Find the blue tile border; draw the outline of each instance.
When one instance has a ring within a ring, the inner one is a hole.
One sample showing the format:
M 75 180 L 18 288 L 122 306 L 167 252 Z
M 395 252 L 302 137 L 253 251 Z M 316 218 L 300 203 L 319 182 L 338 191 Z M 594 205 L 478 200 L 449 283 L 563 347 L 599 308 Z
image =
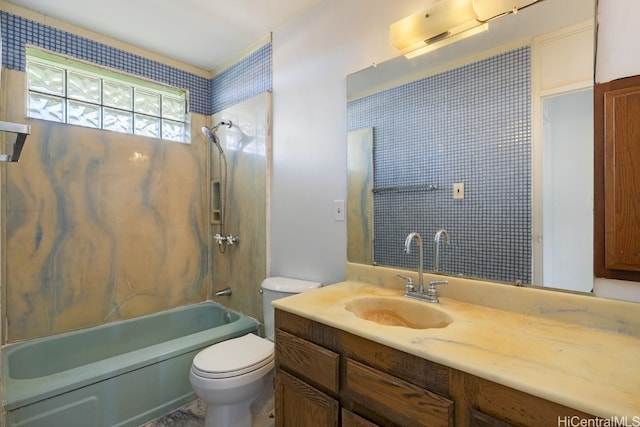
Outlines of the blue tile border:
M 216 113 L 263 92 L 272 90 L 272 44 L 268 43 L 255 51 L 240 61 L 213 78 L 211 84 L 211 90 L 212 95 L 211 106 L 212 113 Z
M 228 106 L 249 98 L 271 88 L 271 43 L 267 44 L 232 66 L 220 75 L 211 80 L 132 53 L 5 12 L 0 10 L 0 23 L 2 30 L 2 65 L 7 68 L 21 71 L 25 70 L 25 45 L 31 45 L 96 64 L 188 90 L 190 108 L 192 112 L 207 115 L 215 113 L 219 105 Z

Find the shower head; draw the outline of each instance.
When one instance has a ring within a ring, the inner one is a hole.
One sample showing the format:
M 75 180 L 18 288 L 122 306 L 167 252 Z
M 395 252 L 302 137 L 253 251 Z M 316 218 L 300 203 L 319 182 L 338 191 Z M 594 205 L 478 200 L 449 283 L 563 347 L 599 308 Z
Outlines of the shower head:
M 204 136 L 217 147 L 220 153 L 223 154 L 223 151 L 218 138 L 217 139 L 216 133 L 217 129 L 222 125 L 227 126 L 231 129 L 232 123 L 231 121 L 221 121 L 214 127 L 212 129 L 204 125 L 201 129 Z
M 215 139 L 214 134 L 210 128 L 206 126 L 203 126 L 201 129 L 202 132 L 205 137 L 211 142 L 215 143 Z
M 213 130 L 206 126 L 202 126 L 201 130 L 203 134 L 209 141 L 215 145 L 222 155 L 223 151 L 219 141 L 215 133 L 216 128 Z
M 222 155 L 223 151 L 222 148 L 214 132 L 209 127 L 205 126 L 204 125 L 201 129 L 202 132 L 205 137 L 218 148 L 219 151 Z

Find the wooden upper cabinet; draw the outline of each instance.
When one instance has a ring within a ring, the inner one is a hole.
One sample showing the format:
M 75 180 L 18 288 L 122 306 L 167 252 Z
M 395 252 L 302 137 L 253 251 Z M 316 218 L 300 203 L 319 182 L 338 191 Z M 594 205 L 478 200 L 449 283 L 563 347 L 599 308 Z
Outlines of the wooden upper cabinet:
M 594 89 L 595 149 L 594 184 L 595 208 L 594 261 L 596 277 L 602 277 L 636 281 L 640 280 L 640 76 L 636 76 L 598 85 Z

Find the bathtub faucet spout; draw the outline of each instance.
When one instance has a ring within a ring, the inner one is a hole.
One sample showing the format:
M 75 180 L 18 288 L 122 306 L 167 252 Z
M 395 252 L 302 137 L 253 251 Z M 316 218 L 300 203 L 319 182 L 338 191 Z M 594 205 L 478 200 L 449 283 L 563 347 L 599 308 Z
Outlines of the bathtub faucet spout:
M 232 291 L 231 288 L 225 288 L 220 290 L 215 293 L 215 297 L 227 296 L 231 296 L 232 295 Z

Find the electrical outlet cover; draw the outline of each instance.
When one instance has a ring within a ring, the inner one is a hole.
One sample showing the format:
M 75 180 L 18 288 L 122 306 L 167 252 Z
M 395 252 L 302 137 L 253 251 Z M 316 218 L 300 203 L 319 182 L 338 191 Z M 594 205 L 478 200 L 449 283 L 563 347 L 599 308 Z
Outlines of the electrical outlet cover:
M 454 183 L 453 188 L 453 198 L 456 199 L 464 199 L 464 183 Z

